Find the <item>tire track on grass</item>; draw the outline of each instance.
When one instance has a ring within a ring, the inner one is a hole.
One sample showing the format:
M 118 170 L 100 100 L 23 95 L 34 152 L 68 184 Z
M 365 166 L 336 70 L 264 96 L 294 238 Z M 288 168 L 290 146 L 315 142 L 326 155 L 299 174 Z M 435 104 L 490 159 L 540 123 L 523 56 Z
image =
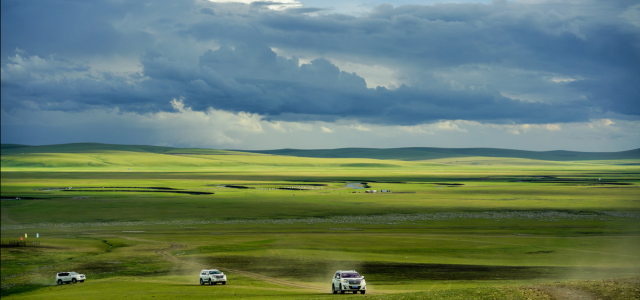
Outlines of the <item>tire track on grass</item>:
M 1 214 L 0 218 L 3 222 L 7 222 L 13 224 L 18 224 L 20 223 L 13 221 L 15 220 L 10 219 L 8 215 L 8 209 L 5 207 L 1 207 Z
M 170 244 L 170 246 L 156 251 L 155 253 L 163 257 L 167 260 L 179 264 L 187 264 L 200 267 L 207 269 L 211 267 L 204 264 L 194 262 L 184 261 L 171 254 L 170 251 L 176 250 L 188 246 L 184 244 L 143 239 L 125 236 L 111 235 L 98 235 L 104 237 L 112 237 L 121 238 L 134 241 L 149 242 L 166 244 Z M 318 292 L 327 292 L 327 290 L 319 287 L 294 282 L 260 274 L 236 269 L 224 268 L 227 271 L 242 275 L 255 279 L 275 284 L 302 289 L 312 290 Z

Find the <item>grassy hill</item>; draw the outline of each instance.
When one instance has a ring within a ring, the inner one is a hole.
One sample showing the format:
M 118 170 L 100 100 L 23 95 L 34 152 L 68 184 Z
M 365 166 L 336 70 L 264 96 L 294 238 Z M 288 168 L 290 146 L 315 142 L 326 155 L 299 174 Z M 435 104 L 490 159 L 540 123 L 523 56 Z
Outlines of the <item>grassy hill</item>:
M 361 158 L 384 159 L 407 160 L 422 160 L 446 158 L 467 157 L 497 157 L 520 158 L 555 161 L 598 160 L 640 159 L 640 148 L 628 151 L 614 152 L 587 152 L 565 151 L 531 151 L 489 148 L 443 148 L 421 147 L 414 147 L 410 148 L 394 148 L 388 149 L 366 148 L 351 148 L 316 150 L 309 150 L 289 149 L 254 151 L 247 151 L 247 152 L 278 155 L 306 157 L 329 158 Z

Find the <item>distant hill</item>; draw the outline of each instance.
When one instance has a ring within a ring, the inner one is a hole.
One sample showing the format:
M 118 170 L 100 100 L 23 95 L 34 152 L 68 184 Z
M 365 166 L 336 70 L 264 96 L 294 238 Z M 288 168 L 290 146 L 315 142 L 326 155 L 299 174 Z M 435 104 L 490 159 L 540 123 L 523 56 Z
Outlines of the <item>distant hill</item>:
M 367 148 L 350 148 L 319 150 L 309 150 L 289 149 L 254 151 L 245 151 L 247 152 L 277 155 L 303 157 L 332 158 L 360 158 L 383 159 L 408 160 L 406 161 L 464 157 L 498 157 L 521 158 L 541 160 L 556 161 L 597 160 L 636 159 L 640 159 L 640 148 L 632 150 L 617 152 L 598 152 L 554 151 L 535 151 L 515 150 L 491 148 L 443 148 L 421 147 L 413 147 L 409 148 L 395 148 L 389 149 Z
M 199 148 L 178 148 L 157 146 L 135 145 L 121 145 L 113 144 L 91 143 L 72 143 L 68 144 L 58 144 L 52 145 L 34 146 L 14 144 L 1 144 L 1 153 L 5 155 L 27 153 L 91 153 L 108 152 L 121 151 L 166 154 L 224 154 L 231 153 L 231 151 Z
M 72 144 L 64 144 L 37 146 L 33 146 L 14 144 L 1 144 L 1 153 L 5 155 L 27 153 L 92 153 L 120 151 L 166 154 L 231 154 L 241 152 L 287 156 L 325 158 L 360 158 L 404 160 L 409 161 L 463 157 L 498 157 L 519 158 L 554 161 L 603 160 L 634 159 L 640 159 L 640 149 L 617 152 L 595 152 L 557 151 L 532 151 L 489 148 L 446 148 L 418 147 L 385 149 L 373 148 L 348 148 L 311 150 L 289 149 L 251 151 L 245 150 L 235 150 L 231 151 L 199 148 L 179 148 L 156 146 L 103 144 L 99 143 L 74 143 Z

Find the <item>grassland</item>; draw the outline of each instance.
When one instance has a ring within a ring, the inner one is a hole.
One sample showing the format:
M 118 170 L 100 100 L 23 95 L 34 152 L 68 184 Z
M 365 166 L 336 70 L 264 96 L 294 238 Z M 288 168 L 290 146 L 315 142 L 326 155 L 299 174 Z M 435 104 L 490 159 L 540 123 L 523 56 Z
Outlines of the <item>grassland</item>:
M 92 144 L 88 145 L 57 145 L 50 148 L 2 145 L 2 240 L 12 240 L 28 232 L 30 241 L 39 232 L 41 247 L 2 247 L 2 296 L 8 298 L 188 298 L 211 295 L 218 298 L 297 299 L 337 297 L 329 292 L 330 275 L 338 269 L 356 269 L 366 276 L 370 289 L 366 296 L 376 299 L 559 298 L 569 291 L 606 299 L 632 299 L 639 294 L 640 255 L 640 158 L 604 160 L 554 161 L 507 157 L 471 156 L 417 160 L 296 157 L 214 150 Z M 229 275 L 229 286 L 198 286 L 197 272 L 204 268 L 219 268 Z M 89 279 L 84 284 L 53 286 L 55 271 L 82 271 Z M 365 183 L 373 190 L 391 189 L 392 193 L 364 193 L 364 189 L 349 188 L 348 183 Z M 149 188 L 170 188 L 176 191 L 211 193 L 198 195 L 169 193 Z

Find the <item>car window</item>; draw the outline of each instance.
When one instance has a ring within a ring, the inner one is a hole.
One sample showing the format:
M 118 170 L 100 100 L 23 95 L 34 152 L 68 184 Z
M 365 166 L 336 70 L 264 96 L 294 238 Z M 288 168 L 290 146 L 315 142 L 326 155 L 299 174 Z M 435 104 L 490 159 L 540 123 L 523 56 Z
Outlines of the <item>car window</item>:
M 221 272 L 219 271 L 210 271 L 209 274 L 221 274 Z
M 70 275 L 77 275 L 79 274 L 75 272 L 71 272 L 71 273 L 68 274 Z
M 351 272 L 349 273 L 343 273 L 342 276 L 344 278 L 360 278 L 360 275 L 356 272 Z

